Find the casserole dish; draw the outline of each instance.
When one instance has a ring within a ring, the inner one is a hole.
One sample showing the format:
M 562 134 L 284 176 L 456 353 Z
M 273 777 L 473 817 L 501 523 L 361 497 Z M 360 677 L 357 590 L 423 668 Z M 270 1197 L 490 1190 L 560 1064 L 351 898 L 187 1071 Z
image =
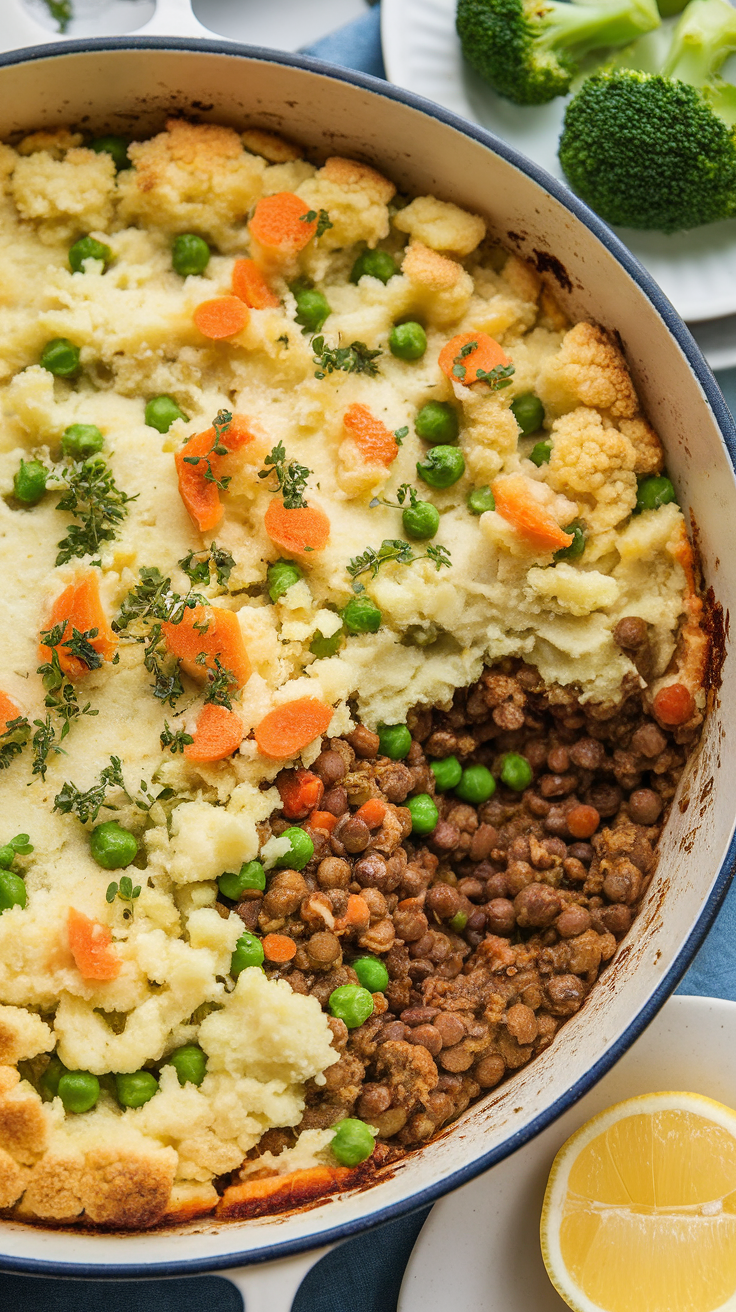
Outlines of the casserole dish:
M 74 124 L 88 131 L 148 135 L 172 112 L 210 122 L 264 127 L 298 140 L 317 154 L 340 153 L 373 163 L 407 191 L 438 195 L 487 216 L 493 233 L 548 278 L 571 318 L 590 317 L 621 336 L 642 402 L 664 437 L 672 474 L 695 525 L 706 580 L 727 613 L 736 591 L 736 573 L 723 548 L 736 508 L 733 456 L 736 446 L 733 422 L 703 360 L 667 300 L 608 230 L 552 180 L 491 137 L 434 107 L 367 77 L 328 68 L 314 61 L 220 43 L 146 37 L 47 46 L 6 55 L 0 61 L 0 136 L 11 139 L 35 128 Z M 717 774 L 734 769 L 734 750 L 724 728 L 733 709 L 726 651 L 721 691 L 714 687 L 714 705 L 698 752 L 688 766 L 660 847 L 659 867 L 631 933 L 582 1011 L 532 1065 L 478 1103 L 444 1134 L 379 1178 L 370 1188 L 277 1216 L 122 1236 L 43 1230 L 5 1221 L 0 1227 L 0 1266 L 26 1274 L 107 1278 L 166 1276 L 220 1270 L 239 1280 L 253 1312 L 262 1297 L 274 1309 L 277 1295 L 258 1272 L 233 1275 L 232 1269 L 276 1261 L 284 1307 L 315 1254 L 298 1256 L 421 1206 L 509 1155 L 580 1097 L 640 1033 L 679 980 L 705 934 L 729 882 L 733 857 L 734 804 L 728 791 L 716 788 Z

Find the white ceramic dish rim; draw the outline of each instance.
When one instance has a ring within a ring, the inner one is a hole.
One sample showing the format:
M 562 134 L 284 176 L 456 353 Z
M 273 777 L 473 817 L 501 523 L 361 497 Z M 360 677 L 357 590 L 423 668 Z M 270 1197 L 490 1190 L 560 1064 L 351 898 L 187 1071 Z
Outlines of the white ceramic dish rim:
M 574 1105 L 615 1063 L 646 1028 L 678 984 L 706 936 L 736 870 L 736 836 L 734 832 L 709 893 L 690 932 L 667 973 L 623 1033 L 575 1084 L 518 1132 L 447 1177 L 369 1215 L 327 1227 L 317 1235 L 298 1236 L 261 1247 L 186 1259 L 155 1262 L 95 1263 L 38 1259 L 1 1253 L 0 1270 L 26 1275 L 105 1280 L 185 1276 L 268 1263 L 345 1240 L 426 1206 L 505 1159 Z M 683 353 L 712 410 L 732 468 L 736 475 L 736 425 L 707 363 L 686 326 L 658 285 L 612 231 L 589 209 L 546 171 L 485 129 L 424 98 L 377 78 L 316 59 L 227 41 L 135 36 L 55 42 L 0 54 L 0 68 L 73 54 L 144 49 L 207 53 L 288 66 L 347 83 L 424 113 L 478 142 L 528 176 L 594 234 L 622 266 L 656 310 Z M 73 1245 L 74 1229 L 69 1229 L 69 1240 Z

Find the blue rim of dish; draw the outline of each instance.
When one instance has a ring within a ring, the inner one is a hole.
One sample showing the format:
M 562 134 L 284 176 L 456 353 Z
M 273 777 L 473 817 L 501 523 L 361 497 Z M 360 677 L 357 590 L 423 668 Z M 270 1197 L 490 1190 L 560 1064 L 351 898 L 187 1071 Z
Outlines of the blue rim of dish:
M 316 1235 L 278 1242 L 264 1248 L 200 1258 L 152 1262 L 98 1264 L 51 1261 L 0 1254 L 0 1271 L 37 1276 L 106 1280 L 163 1278 L 199 1274 L 271 1262 L 355 1237 L 420 1209 L 479 1176 L 523 1146 L 583 1097 L 639 1037 L 677 986 L 710 929 L 736 870 L 736 836 L 735 832 L 700 915 L 671 968 L 626 1030 L 587 1073 L 550 1107 L 504 1143 L 443 1180 L 369 1216 L 333 1226 Z M 0 68 L 70 54 L 93 54 L 97 51 L 155 49 L 234 56 L 289 66 L 350 84 L 424 113 L 484 145 L 532 179 L 583 223 L 608 249 L 649 299 L 683 352 L 711 407 L 733 468 L 736 474 L 736 425 L 710 369 L 687 327 L 651 276 L 611 230 L 561 182 L 491 133 L 434 103 L 373 76 L 309 57 L 226 41 L 132 36 L 60 42 L 25 48 L 0 55 Z

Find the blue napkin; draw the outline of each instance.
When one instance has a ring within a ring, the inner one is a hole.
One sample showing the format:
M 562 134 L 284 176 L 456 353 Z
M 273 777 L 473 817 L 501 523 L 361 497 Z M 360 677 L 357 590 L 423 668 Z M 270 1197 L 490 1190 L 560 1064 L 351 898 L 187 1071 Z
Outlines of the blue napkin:
M 382 78 L 386 77 L 382 53 L 380 29 L 380 7 L 376 6 L 366 14 L 309 46 L 304 48 L 303 52 L 327 62 L 364 72 Z

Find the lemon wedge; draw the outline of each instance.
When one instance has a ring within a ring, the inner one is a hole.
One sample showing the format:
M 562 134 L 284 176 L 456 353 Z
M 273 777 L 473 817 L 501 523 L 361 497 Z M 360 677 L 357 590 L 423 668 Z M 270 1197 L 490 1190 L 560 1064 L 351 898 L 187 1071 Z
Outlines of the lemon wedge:
M 546 1189 L 540 1228 L 542 1253 L 548 1275 L 562 1298 L 577 1312 L 736 1312 L 736 1111 L 698 1094 L 663 1092 L 639 1096 L 613 1106 L 584 1124 L 561 1148 L 554 1161 Z

